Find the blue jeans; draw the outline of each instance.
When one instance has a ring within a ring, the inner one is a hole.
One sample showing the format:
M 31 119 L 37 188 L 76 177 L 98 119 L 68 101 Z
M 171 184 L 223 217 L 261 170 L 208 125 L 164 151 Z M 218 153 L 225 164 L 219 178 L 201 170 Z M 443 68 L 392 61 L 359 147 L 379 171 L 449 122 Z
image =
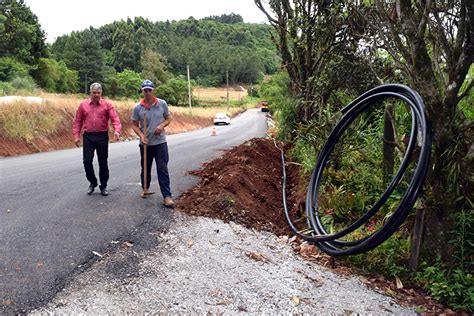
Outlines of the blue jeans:
M 151 146 L 147 146 L 147 188 L 150 189 L 151 177 L 151 170 L 154 159 L 156 161 L 156 165 L 158 181 L 161 192 L 164 198 L 167 197 L 171 197 L 170 182 L 167 164 L 169 160 L 167 142 Z M 141 166 L 141 183 L 143 189 L 144 187 L 144 168 L 143 164 L 144 150 L 144 146 L 140 144 Z

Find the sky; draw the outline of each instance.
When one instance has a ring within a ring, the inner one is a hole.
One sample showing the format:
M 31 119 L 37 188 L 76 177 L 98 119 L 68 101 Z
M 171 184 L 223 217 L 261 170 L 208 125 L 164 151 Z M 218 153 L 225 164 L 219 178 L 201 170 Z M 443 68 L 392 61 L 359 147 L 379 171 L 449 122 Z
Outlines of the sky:
M 265 16 L 256 6 L 253 0 L 150 0 L 146 1 L 140 0 L 129 1 L 123 0 L 25 0 L 25 3 L 38 18 L 41 28 L 46 34 L 46 42 L 53 43 L 57 37 L 76 31 L 84 30 L 90 26 L 97 27 L 119 20 L 141 16 L 153 22 L 160 21 L 186 19 L 191 16 L 198 19 L 213 15 L 229 14 L 231 13 L 240 14 L 246 23 L 265 23 L 267 20 Z

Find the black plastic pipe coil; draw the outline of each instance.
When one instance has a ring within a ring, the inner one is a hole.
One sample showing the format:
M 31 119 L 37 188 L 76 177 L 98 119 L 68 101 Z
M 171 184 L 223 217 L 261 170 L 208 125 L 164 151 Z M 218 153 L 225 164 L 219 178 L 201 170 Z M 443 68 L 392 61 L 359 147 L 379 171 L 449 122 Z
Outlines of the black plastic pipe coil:
M 356 255 L 373 249 L 389 238 L 400 226 L 405 220 L 411 210 L 419 195 L 430 165 L 430 160 L 432 139 L 431 130 L 426 115 L 423 101 L 417 92 L 404 85 L 396 84 L 385 84 L 372 89 L 363 94 L 342 109 L 343 116 L 331 133 L 319 154 L 316 165 L 312 173 L 306 197 L 306 213 L 308 229 L 303 231 L 311 233 L 304 233 L 298 230 L 291 220 L 287 206 L 286 195 L 286 176 L 284 156 L 282 151 L 283 175 L 283 201 L 286 219 L 292 231 L 297 235 L 307 241 L 316 243 L 320 249 L 332 256 Z M 379 199 L 363 216 L 349 226 L 334 234 L 328 234 L 321 221 L 317 198 L 324 168 L 334 147 L 344 132 L 356 118 L 376 104 L 388 98 L 395 98 L 404 101 L 409 107 L 411 111 L 411 131 L 406 152 L 396 174 Z M 360 239 L 348 241 L 340 239 L 360 227 L 376 214 L 393 192 L 402 178 L 411 160 L 417 141 L 421 140 L 419 157 L 410 182 L 395 212 L 387 219 L 382 227 L 368 235 Z

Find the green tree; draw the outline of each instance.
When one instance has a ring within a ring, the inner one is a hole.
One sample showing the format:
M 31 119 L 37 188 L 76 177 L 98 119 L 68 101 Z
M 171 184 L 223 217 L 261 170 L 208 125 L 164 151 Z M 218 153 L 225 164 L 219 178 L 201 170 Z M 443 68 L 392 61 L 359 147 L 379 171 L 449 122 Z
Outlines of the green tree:
M 158 53 L 150 49 L 144 50 L 141 60 L 141 67 L 142 69 L 141 74 L 142 78 L 144 78 L 154 81 L 155 85 L 159 85 L 167 81 L 171 77 L 167 70 L 164 58 Z
M 0 22 L 2 25 L 0 28 L 0 54 L 3 56 L 11 56 L 23 62 L 31 65 L 37 62 L 40 57 L 47 57 L 48 53 L 45 41 L 45 37 L 37 18 L 24 3 L 24 0 L 4 0 L 0 2 Z
M 8 57 L 0 57 L 0 81 L 10 81 L 16 77 L 23 77 L 28 76 L 29 71 L 31 66 L 25 64 L 20 62 L 14 58 L 6 56 Z
M 113 42 L 113 46 L 112 50 L 114 57 L 114 66 L 117 71 L 121 71 L 127 68 L 136 71 L 140 71 L 140 58 L 145 48 L 145 45 L 149 39 L 149 35 L 145 27 L 137 25 L 136 29 L 134 22 L 128 19 L 127 22 L 121 21 L 114 30 L 112 38 Z
M 117 74 L 116 78 L 117 82 L 117 91 L 119 96 L 134 97 L 138 96 L 140 90 L 140 86 L 142 79 L 139 74 L 129 69 L 125 69 L 125 70 Z
M 440 256 L 446 262 L 452 262 L 455 248 L 459 246 L 472 249 L 472 245 L 454 245 L 448 241 L 454 240 L 455 225 L 454 218 L 457 212 L 470 210 L 472 216 L 474 196 L 474 123 L 468 121 L 459 106 L 464 98 L 468 96 L 474 85 L 472 78 L 465 82 L 469 69 L 473 65 L 474 51 L 474 3 L 470 1 L 421 1 L 399 0 L 390 3 L 376 0 L 373 6 L 365 7 L 359 10 L 360 17 L 366 17 L 369 28 L 366 40 L 370 45 L 384 48 L 394 60 L 397 68 L 405 75 L 412 87 L 420 93 L 425 103 L 434 134 L 432 162 L 433 168 L 428 180 L 428 189 L 425 195 L 425 202 L 427 210 L 424 252 L 428 257 Z
M 224 14 L 217 16 L 218 15 L 213 15 L 205 18 L 202 20 L 207 20 L 216 21 L 220 23 L 229 24 L 243 23 L 243 17 L 238 14 L 232 13 L 230 14 Z
M 188 86 L 187 81 L 182 77 L 173 78 L 168 80 L 165 84 L 158 86 L 156 90 L 156 95 L 161 98 L 166 100 L 169 104 L 178 105 L 176 106 L 182 105 L 186 105 L 188 98 Z
M 289 74 L 291 81 L 291 93 L 301 99 L 298 111 L 298 120 L 305 123 L 318 112 L 317 110 L 327 102 L 333 89 L 328 85 L 321 85 L 322 79 L 331 75 L 331 72 L 343 71 L 344 67 L 338 67 L 337 63 L 330 63 L 336 56 L 345 57 L 355 60 L 356 56 L 357 43 L 350 26 L 354 24 L 351 20 L 351 15 L 345 2 L 340 0 L 336 1 L 296 0 L 269 1 L 269 11 L 260 0 L 255 0 L 255 4 L 267 17 L 275 32 L 273 38 L 281 57 L 283 66 Z
M 47 91 L 54 92 L 76 92 L 78 87 L 78 76 L 77 71 L 68 69 L 65 63 L 61 61 L 57 61 L 53 59 L 41 58 L 36 67 L 32 72 L 33 77 L 39 86 Z
M 67 66 L 72 69 L 77 71 L 79 76 L 79 81 L 84 88 L 84 92 L 87 93 L 89 84 L 95 81 L 101 82 L 104 78 L 105 62 L 105 55 L 95 34 L 90 30 L 86 30 L 81 32 L 73 32 L 67 39 L 64 49 L 64 60 Z

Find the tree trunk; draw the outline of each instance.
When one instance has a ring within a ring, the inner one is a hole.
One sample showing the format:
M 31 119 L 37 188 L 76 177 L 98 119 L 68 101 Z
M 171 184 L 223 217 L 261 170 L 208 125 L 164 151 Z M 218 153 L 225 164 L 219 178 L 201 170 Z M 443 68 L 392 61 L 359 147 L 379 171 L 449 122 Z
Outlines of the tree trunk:
M 452 214 L 460 210 L 461 205 L 458 205 L 457 200 L 459 196 L 458 187 L 460 183 L 456 170 L 453 170 L 459 162 L 457 158 L 463 154 L 459 152 L 454 155 L 449 154 L 456 151 L 456 139 L 458 136 L 454 124 L 448 121 L 446 115 L 439 109 L 445 109 L 449 107 L 441 102 L 434 104 L 428 101 L 427 107 L 433 130 L 433 153 L 431 162 L 433 167 L 431 174 L 428 175 L 427 184 L 428 191 L 425 195 L 427 198 L 426 205 L 425 234 L 422 249 L 422 253 L 423 257 L 433 261 L 438 256 L 446 263 L 452 263 L 455 245 L 448 242 L 454 239 L 453 232 L 455 229 L 455 223 Z

